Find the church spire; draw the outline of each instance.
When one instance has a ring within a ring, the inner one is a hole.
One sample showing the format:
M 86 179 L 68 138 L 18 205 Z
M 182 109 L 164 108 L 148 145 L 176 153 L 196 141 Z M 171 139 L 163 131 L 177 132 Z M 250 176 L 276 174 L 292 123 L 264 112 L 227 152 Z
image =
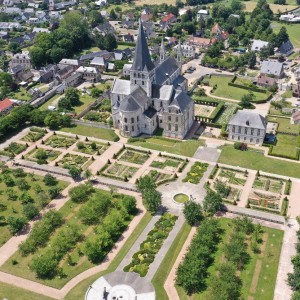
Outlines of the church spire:
M 162 63 L 165 59 L 165 50 L 164 43 L 163 39 L 164 40 L 162 36 L 160 51 L 160 63 Z
M 180 66 L 182 66 L 182 54 L 181 41 L 179 40 L 177 52 L 177 61 Z
M 136 43 L 134 59 L 133 64 L 131 70 L 140 71 L 148 71 L 148 72 L 154 69 L 154 65 L 151 59 L 146 39 L 144 30 L 140 19 L 139 21 L 139 25 L 137 42 Z

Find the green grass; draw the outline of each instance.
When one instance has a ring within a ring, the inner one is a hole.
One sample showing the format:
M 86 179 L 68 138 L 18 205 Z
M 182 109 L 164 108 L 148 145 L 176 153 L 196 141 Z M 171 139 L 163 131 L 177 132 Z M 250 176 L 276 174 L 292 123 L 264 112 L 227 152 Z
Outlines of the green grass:
M 290 133 L 299 134 L 300 125 L 291 124 L 290 122 L 290 118 L 274 117 L 268 117 L 268 121 L 278 123 L 278 126 L 277 131 L 286 132 Z
M 61 131 L 80 135 L 93 137 L 95 138 L 102 139 L 110 141 L 115 141 L 119 140 L 119 138 L 112 129 L 101 128 L 97 128 L 89 126 L 83 125 L 73 125 L 75 126 L 62 128 Z
M 184 223 L 183 227 L 182 227 L 165 256 L 165 257 L 154 276 L 152 280 L 152 283 L 155 289 L 156 293 L 156 298 L 160 300 L 168 300 L 167 294 L 164 288 L 164 284 L 183 246 L 190 232 L 191 228 L 187 223 Z
M 90 104 L 94 103 L 96 99 L 92 97 L 87 94 L 85 94 L 80 96 L 80 104 L 76 106 L 73 107 L 76 114 L 78 114 L 85 110 Z
M 267 157 L 259 153 L 247 151 L 234 150 L 233 146 L 226 145 L 222 149 L 218 162 L 221 163 L 234 166 L 238 166 L 251 169 L 264 171 L 269 173 L 283 175 L 290 177 L 300 178 L 300 164 L 295 163 L 276 159 Z
M 276 145 L 273 146 L 272 153 L 274 155 L 280 155 L 290 157 L 294 157 L 296 160 L 298 157 L 298 146 L 299 148 L 298 142 L 298 138 L 294 136 L 282 134 L 278 134 L 276 135 L 277 141 Z
M 274 290 L 276 281 L 278 265 L 280 256 L 283 236 L 283 231 L 266 227 L 262 227 L 264 233 L 268 233 L 268 238 L 264 254 L 256 254 L 249 250 L 247 251 L 250 255 L 250 260 L 241 273 L 241 278 L 243 283 L 242 290 L 242 295 L 241 299 L 248 299 L 248 296 L 252 296 L 256 300 L 272 300 L 274 295 Z M 217 265 L 223 262 L 224 258 L 223 249 L 223 244 L 228 241 L 232 220 L 223 218 L 219 220 L 220 227 L 224 230 L 222 237 L 222 240 L 215 255 L 213 264 L 208 269 L 210 276 L 216 272 Z M 201 293 L 188 296 L 181 287 L 176 286 L 179 296 L 181 300 L 206 300 L 208 295 L 207 290 Z M 262 259 L 262 267 L 259 276 L 259 281 L 255 293 L 250 293 L 250 288 L 256 267 L 256 263 L 258 259 Z M 210 277 L 206 281 L 209 284 Z
M 140 146 L 146 148 L 163 152 L 166 152 L 174 154 L 192 157 L 198 148 L 200 146 L 204 146 L 205 142 L 204 140 L 194 140 L 180 141 L 168 139 L 163 139 L 152 137 L 144 140 L 143 141 L 139 140 L 134 141 L 128 143 L 136 146 Z
M 115 271 L 118 266 L 124 258 L 137 239 L 146 227 L 152 218 L 151 214 L 147 212 L 133 232 L 127 240 L 121 249 L 110 264 L 107 270 L 98 273 L 82 281 L 68 293 L 64 299 L 65 300 L 84 299 L 85 294 L 88 288 L 95 280 L 104 275 Z
M 286 23 L 272 22 L 271 26 L 272 26 L 274 32 L 277 34 L 282 26 L 286 27 L 287 31 L 288 34 L 291 41 L 295 48 L 299 48 L 300 46 L 300 38 L 299 34 L 300 30 L 300 24 L 290 24 Z M 288 1 L 292 1 L 294 0 L 290 0 Z M 292 3 L 295 4 L 295 3 L 296 2 Z
M 179 193 L 181 194 L 177 194 L 174 196 L 174 200 L 179 203 L 184 203 L 188 201 L 189 201 L 189 197 L 185 194 Z
M 0 283 L 0 293 L 1 299 L 3 298 L 11 300 L 17 299 L 28 300 L 52 300 L 53 298 L 48 297 L 38 294 L 32 292 L 18 287 L 1 282 Z
M 54 104 L 56 105 L 54 106 L 58 106 L 55 104 L 57 104 L 56 102 L 58 101 L 56 101 L 59 97 L 63 97 L 63 96 L 59 94 L 55 94 L 54 96 L 49 99 L 43 104 L 39 107 L 42 110 L 47 110 L 48 108 L 48 106 L 50 106 Z
M 236 100 L 241 100 L 242 96 L 249 93 L 248 90 L 235 87 L 227 85 L 232 80 L 233 76 L 213 76 L 209 79 L 208 79 L 210 86 L 218 85 L 216 89 L 213 93 L 213 95 L 221 97 L 223 97 Z M 270 94 L 269 92 L 265 93 L 263 93 L 253 92 L 253 93 L 255 97 L 254 102 L 259 100 L 263 100 L 267 98 Z
M 10 94 L 9 97 L 15 99 L 19 100 L 28 101 L 31 99 L 31 95 L 29 94 L 28 93 L 25 88 L 21 87 L 15 92 Z

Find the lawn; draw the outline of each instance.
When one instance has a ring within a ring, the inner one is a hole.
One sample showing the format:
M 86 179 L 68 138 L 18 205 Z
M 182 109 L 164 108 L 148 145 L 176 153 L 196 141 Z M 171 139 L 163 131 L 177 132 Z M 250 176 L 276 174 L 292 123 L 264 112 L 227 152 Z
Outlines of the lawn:
M 271 10 L 276 14 L 277 14 L 279 10 L 282 13 L 286 13 L 284 12 L 292 10 L 296 8 L 297 8 L 297 6 L 295 2 L 292 1 L 294 0 L 288 0 L 286 1 L 288 5 L 282 5 L 274 4 L 273 0 L 269 0 L 266 2 L 269 2 Z M 255 8 L 257 5 L 258 4 L 254 1 L 246 1 L 243 3 L 245 6 L 244 11 L 247 12 L 252 12 Z M 288 3 L 291 2 L 290 4 Z
M 294 136 L 281 134 L 276 134 L 277 142 L 275 146 L 274 144 L 272 151 L 270 155 L 287 157 L 288 158 L 292 158 L 298 160 L 299 158 L 298 152 L 299 152 L 298 148 L 299 146 L 298 139 L 299 138 Z
M 213 76 L 209 79 L 208 79 L 210 86 L 214 86 L 217 85 L 216 89 L 213 93 L 213 95 L 221 97 L 223 97 L 236 100 L 241 100 L 242 96 L 249 93 L 248 90 L 230 86 L 228 84 L 233 78 L 233 76 Z M 259 100 L 263 100 L 267 98 L 270 94 L 269 92 L 265 93 L 263 93 L 253 92 L 253 93 L 255 97 L 254 102 Z
M 75 126 L 62 128 L 61 131 L 80 135 L 84 136 L 88 136 L 100 139 L 111 141 L 117 141 L 120 139 L 119 138 L 112 129 L 103 128 L 99 128 L 83 125 L 73 125 Z
M 191 228 L 187 223 L 184 223 L 183 227 L 182 227 L 165 256 L 164 259 L 159 267 L 152 280 L 152 285 L 153 283 L 156 293 L 157 299 L 162 300 L 167 300 L 169 299 L 166 293 L 164 288 L 164 284 L 183 246 L 190 232 Z
M 277 34 L 282 26 L 286 27 L 287 31 L 288 34 L 291 41 L 295 48 L 299 48 L 300 46 L 300 38 L 299 34 L 300 30 L 300 24 L 291 24 L 275 22 L 272 22 L 271 25 L 273 29 L 273 31 Z M 283 6 L 285 11 L 286 6 Z M 293 0 L 289 0 L 291 1 Z
M 205 142 L 205 141 L 201 140 L 195 141 L 197 140 L 192 140 L 182 141 L 163 138 L 150 137 L 152 138 L 140 139 L 130 139 L 128 143 L 133 145 L 155 150 L 179 155 L 193 157 L 194 153 L 195 153 L 199 146 L 204 146 Z
M 20 100 L 27 101 L 31 100 L 32 97 L 31 96 L 26 90 L 25 88 L 21 87 L 17 90 L 17 91 L 10 94 L 9 96 L 10 98 Z
M 262 154 L 254 152 L 248 151 L 242 151 L 234 149 L 233 146 L 225 145 L 222 149 L 218 162 L 221 163 L 234 166 L 238 166 L 251 169 L 264 171 L 269 173 L 283 175 L 291 177 L 300 178 L 300 164 L 295 163 L 272 158 L 266 157 Z
M 23 203 L 26 204 L 26 201 L 32 201 L 39 210 L 51 201 L 48 191 L 50 187 L 45 185 L 42 176 L 35 175 L 32 173 L 25 173 L 21 176 L 17 175 L 16 171 L 10 170 L 5 170 L 6 174 L 0 173 L 0 193 L 1 203 L 0 216 L 2 216 L 6 219 L 11 216 L 16 217 L 23 217 Z M 1 234 L 0 237 L 0 246 L 4 244 L 12 235 L 8 228 L 8 224 L 4 221 L 0 221 Z M 63 190 L 68 184 L 60 180 L 58 183 L 59 190 Z
M 0 293 L 1 299 L 3 296 L 3 299 L 20 299 L 20 295 L 22 295 L 22 300 L 53 300 L 53 298 L 48 297 L 38 294 L 32 292 L 18 287 L 1 282 L 0 283 Z
M 299 134 L 299 129 L 300 129 L 299 125 L 291 124 L 290 122 L 290 118 L 274 117 L 270 117 L 269 115 L 268 120 L 269 122 L 273 122 L 278 123 L 278 126 L 277 131 L 290 133 Z
M 49 99 L 43 104 L 39 107 L 39 108 L 43 110 L 47 110 L 48 108 L 48 106 L 57 106 L 57 102 L 58 98 L 63 97 L 63 95 L 59 94 L 55 94 L 54 96 Z
M 85 250 L 87 239 L 92 245 L 102 231 L 105 234 L 109 233 L 104 231 L 105 221 L 114 216 L 118 219 L 118 222 L 125 222 L 122 228 L 121 233 L 125 230 L 127 226 L 131 221 L 133 217 L 130 213 L 126 220 L 122 220 L 116 212 L 123 209 L 122 200 L 124 195 L 118 194 L 111 195 L 108 191 L 97 190 L 93 196 L 89 198 L 86 203 L 67 202 L 60 211 L 63 218 L 63 222 L 50 237 L 45 246 L 36 249 L 34 253 L 24 256 L 18 250 L 1 268 L 3 271 L 56 288 L 62 288 L 70 279 L 88 269 L 102 262 L 92 263 L 88 258 Z M 65 248 L 63 257 L 60 255 L 57 259 L 61 270 L 56 272 L 52 278 L 42 279 L 37 277 L 35 273 L 28 267 L 33 260 L 47 254 L 51 255 L 52 249 L 56 249 L 55 242 L 61 244 L 63 240 L 62 238 L 67 239 L 72 238 L 64 234 L 74 226 L 78 229 L 77 231 L 81 236 L 70 249 Z M 102 217 L 98 218 L 97 222 L 89 223 L 84 222 L 84 216 L 89 219 L 90 215 L 84 215 L 82 212 L 90 207 L 99 207 L 99 199 L 109 199 L 110 203 L 106 211 L 101 213 Z M 111 236 L 110 237 L 111 242 L 105 249 L 103 248 L 104 253 L 100 255 L 106 256 L 109 252 L 118 238 Z M 117 230 L 115 226 L 114 229 L 120 232 L 120 226 Z M 17 265 L 12 262 L 17 260 Z
M 115 257 L 111 262 L 107 270 L 104 271 L 90 277 L 82 281 L 71 290 L 64 299 L 65 300 L 83 299 L 89 286 L 97 279 L 102 276 L 108 273 L 114 272 L 126 255 L 140 235 L 144 230 L 152 218 L 151 214 L 147 212 L 123 246 Z
M 266 239 L 266 249 L 260 254 L 256 254 L 248 248 L 248 252 L 250 255 L 250 259 L 240 274 L 243 284 L 241 294 L 241 299 L 250 299 L 251 295 L 255 300 L 272 300 L 276 281 L 278 265 L 280 256 L 283 236 L 283 231 L 266 227 L 262 227 L 263 232 L 262 234 Z M 209 286 L 210 277 L 217 271 L 216 267 L 223 262 L 224 258 L 223 249 L 224 243 L 228 241 L 229 237 L 232 220 L 223 218 L 218 221 L 223 231 L 222 240 L 214 257 L 214 263 L 208 268 L 209 277 L 206 281 Z M 181 300 L 207 300 L 207 293 L 206 289 L 204 292 L 188 296 L 181 287 L 176 286 L 179 296 Z M 250 293 L 253 278 L 257 272 L 256 276 L 258 276 L 258 283 L 253 293 L 253 286 Z M 261 260 L 261 267 L 260 272 L 257 271 L 257 260 Z
M 80 95 L 80 104 L 76 106 L 73 107 L 76 114 L 79 114 L 87 108 L 88 106 L 96 101 L 96 99 L 92 97 L 87 94 L 82 94 L 84 95 Z

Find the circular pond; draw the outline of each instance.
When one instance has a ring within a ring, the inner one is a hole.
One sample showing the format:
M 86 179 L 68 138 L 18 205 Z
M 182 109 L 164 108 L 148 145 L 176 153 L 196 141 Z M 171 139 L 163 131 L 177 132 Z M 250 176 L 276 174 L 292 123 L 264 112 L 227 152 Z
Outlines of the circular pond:
M 173 197 L 175 202 L 180 203 L 184 203 L 188 201 L 189 201 L 189 196 L 185 194 L 181 193 L 180 193 L 178 194 L 177 194 Z

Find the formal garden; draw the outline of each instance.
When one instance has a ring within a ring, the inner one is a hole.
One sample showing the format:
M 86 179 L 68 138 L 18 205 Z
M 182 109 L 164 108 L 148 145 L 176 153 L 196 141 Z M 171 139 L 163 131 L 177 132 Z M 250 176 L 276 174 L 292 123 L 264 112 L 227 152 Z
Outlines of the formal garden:
M 132 166 L 128 166 L 117 162 L 115 162 L 111 164 L 107 164 L 97 173 L 100 175 L 116 179 L 121 180 L 128 181 L 138 170 L 138 168 Z
M 156 255 L 161 248 L 165 240 L 173 228 L 177 219 L 177 216 L 165 212 L 155 224 L 153 229 L 149 232 L 146 239 L 140 246 L 140 250 L 133 255 L 132 259 L 130 264 L 124 267 L 124 272 L 136 272 L 142 277 L 146 276 L 149 269 L 149 267 L 154 260 Z
M 188 173 L 187 172 L 187 176 L 183 179 L 183 182 L 188 182 L 194 184 L 198 184 L 206 171 L 209 165 L 207 163 L 195 162 Z
M 248 172 L 243 172 L 232 169 L 221 167 L 215 176 L 219 181 L 235 185 L 240 186 L 244 186 L 247 180 L 248 174 Z
M 28 145 L 15 142 L 12 142 L 6 147 L 2 150 L 0 150 L 0 155 L 2 155 L 12 157 L 21 153 L 28 147 Z
M 44 217 L 34 225 L 27 239 L 19 245 L 19 249 L 1 268 L 1 270 L 9 273 L 57 288 L 61 288 L 72 278 L 82 272 L 102 262 L 127 227 L 136 213 L 136 202 L 134 197 L 100 190 L 95 190 L 90 184 L 84 184 L 70 189 L 70 200 L 58 211 L 50 211 L 44 215 Z
M 124 149 L 117 157 L 118 160 L 131 163 L 142 165 L 147 161 L 150 155 L 147 151 L 138 150 L 132 149 L 127 149 Z
M 157 186 L 158 185 L 159 185 L 167 182 L 172 180 L 176 180 L 177 178 L 176 174 L 164 173 L 154 170 L 150 170 L 149 175 L 150 176 L 153 178 Z
M 275 229 L 254 225 L 250 220 L 245 218 L 237 219 L 229 219 L 221 218 L 219 219 L 206 219 L 201 223 L 183 260 L 177 269 L 176 286 L 180 299 L 184 300 L 193 299 L 197 300 L 216 299 L 246 299 L 271 300 L 273 299 L 279 261 L 283 236 L 283 231 Z
M 263 176 L 264 175 L 257 175 L 253 184 L 253 188 L 265 191 L 269 191 L 273 193 L 282 194 L 284 192 L 286 184 L 286 180 L 281 179 L 279 178 Z
M 80 141 L 76 143 L 76 147 L 74 150 L 74 151 L 79 152 L 86 154 L 93 155 L 100 155 L 102 154 L 108 149 L 109 145 L 107 144 L 91 141 Z
M 30 131 L 23 137 L 22 137 L 21 141 L 22 141 L 26 142 L 31 143 L 35 142 L 39 140 L 43 137 L 44 137 L 45 133 L 46 133 L 44 129 L 36 127 L 32 127 L 28 130 Z
M 56 166 L 62 167 L 68 169 L 71 167 L 74 167 L 84 169 L 86 168 L 85 164 L 90 160 L 90 157 L 89 157 L 68 153 L 63 156 L 63 157 L 60 161 L 56 162 Z
M 67 187 L 67 183 L 63 181 L 59 181 L 50 175 L 47 175 L 43 177 L 31 173 L 27 173 L 22 169 L 9 169 L 5 166 L 1 164 L 0 183 L 1 198 L 0 209 L 0 224 L 1 230 L 0 241 L 0 245 L 4 244 L 5 242 L 25 226 L 27 222 L 38 215 L 41 209 L 45 207 L 52 199 L 56 198 L 63 189 Z
M 281 209 L 281 197 L 278 195 L 270 194 L 254 190 L 252 191 L 251 191 L 249 195 L 248 202 L 249 206 L 253 209 L 265 210 L 276 213 L 280 213 Z
M 64 148 L 66 149 L 73 145 L 76 141 L 76 139 L 72 137 L 62 135 L 54 134 L 53 135 L 49 137 L 45 142 L 44 140 L 44 144 L 53 148 Z
M 159 152 L 159 156 L 153 160 L 153 161 L 150 166 L 157 169 L 166 170 L 174 172 L 178 170 L 178 172 L 182 172 L 187 164 L 189 162 L 188 161 L 178 158 L 170 156 L 163 155 L 160 153 Z
M 23 158 L 27 160 L 36 162 L 39 164 L 46 164 L 50 162 L 55 160 L 61 153 L 62 152 L 52 149 L 48 149 L 40 147 L 41 148 L 35 148 L 30 151 L 23 156 Z

